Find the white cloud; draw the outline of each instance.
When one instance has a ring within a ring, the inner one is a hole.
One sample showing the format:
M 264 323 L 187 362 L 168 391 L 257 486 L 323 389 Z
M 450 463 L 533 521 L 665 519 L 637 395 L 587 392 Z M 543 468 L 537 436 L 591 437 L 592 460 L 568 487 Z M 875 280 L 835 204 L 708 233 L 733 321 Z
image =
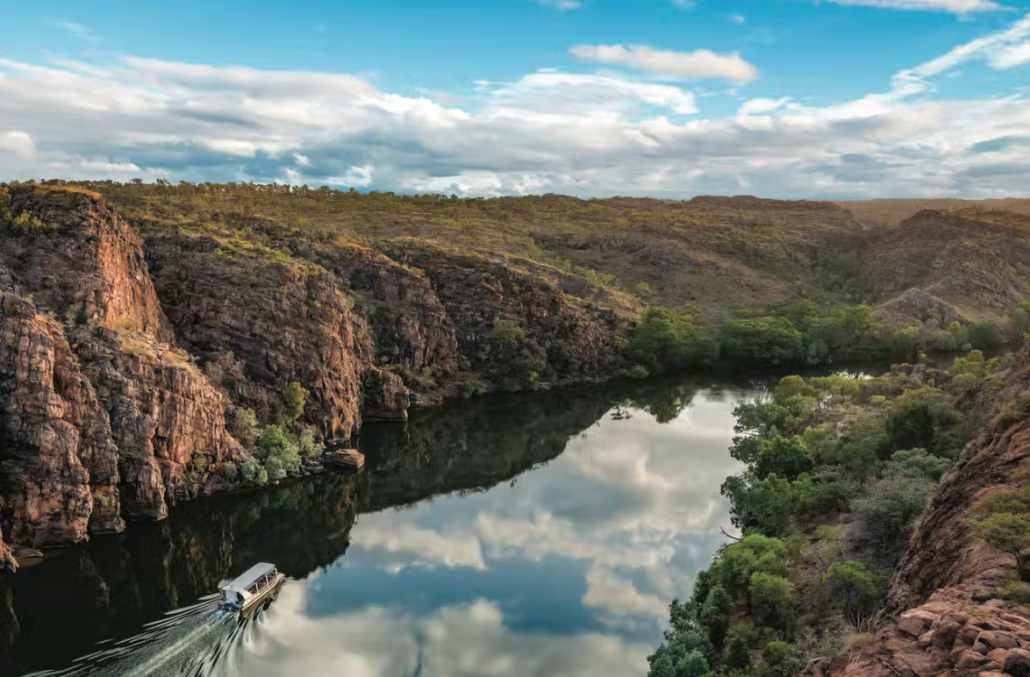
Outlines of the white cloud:
M 21 158 L 31 158 L 35 156 L 36 152 L 35 145 L 31 137 L 27 134 L 18 130 L 0 133 L 0 150 L 11 152 Z
M 726 79 L 739 82 L 749 82 L 758 78 L 758 69 L 746 61 L 737 53 L 722 56 L 704 48 L 691 52 L 679 52 L 655 49 L 647 46 L 617 45 L 582 45 L 572 48 L 571 53 L 580 60 L 623 66 L 660 75 L 689 79 L 712 78 Z
M 914 10 L 947 12 L 959 14 L 997 10 L 1001 7 L 990 0 L 828 0 L 837 4 L 846 5 L 857 5 L 902 10 Z
M 307 156 L 300 153 L 292 153 L 293 156 L 298 165 L 303 166 L 310 166 L 311 162 Z
M 579 9 L 583 6 L 581 0 L 537 0 L 538 4 L 560 11 L 567 11 Z
M 759 98 L 746 101 L 739 109 L 738 114 L 744 116 L 755 114 L 760 114 L 769 113 L 779 109 L 791 102 L 789 97 L 785 97 L 779 99 Z
M 1026 191 L 1019 179 L 1019 147 L 1001 144 L 992 154 L 966 152 L 1000 138 L 1030 136 L 1030 93 L 1016 87 L 1005 96 L 941 99 L 934 82 L 973 62 L 1001 70 L 1028 63 L 1029 15 L 1006 28 L 957 47 L 939 57 L 897 73 L 881 92 L 820 106 L 793 101 L 770 109 L 771 103 L 756 99 L 726 116 L 702 115 L 694 92 L 669 83 L 608 73 L 580 74 L 551 70 L 532 73 L 510 82 L 477 82 L 475 92 L 445 105 L 431 96 L 404 96 L 384 91 L 355 75 L 272 71 L 128 58 L 110 63 L 52 62 L 42 65 L 0 59 L 0 178 L 169 178 L 174 181 L 281 181 L 288 162 L 305 182 L 400 191 L 439 191 L 486 195 L 562 192 L 583 196 L 620 194 L 685 197 L 701 193 L 753 193 L 771 197 L 962 196 L 986 197 Z M 641 58 L 623 47 L 612 59 Z
M 730 21 L 738 25 L 742 25 L 746 23 L 747 19 L 744 15 L 738 15 L 731 15 L 729 18 Z

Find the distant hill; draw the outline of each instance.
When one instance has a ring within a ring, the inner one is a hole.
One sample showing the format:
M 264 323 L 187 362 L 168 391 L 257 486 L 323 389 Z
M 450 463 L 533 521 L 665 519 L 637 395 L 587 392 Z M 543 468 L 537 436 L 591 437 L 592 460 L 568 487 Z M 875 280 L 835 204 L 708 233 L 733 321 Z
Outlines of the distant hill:
M 895 226 L 923 209 L 951 212 L 974 208 L 985 210 L 998 210 L 1024 214 L 1030 214 L 1030 198 L 1016 198 L 973 200 L 931 198 L 929 199 L 878 199 L 862 201 L 842 201 L 835 203 L 851 211 L 859 222 L 868 227 Z

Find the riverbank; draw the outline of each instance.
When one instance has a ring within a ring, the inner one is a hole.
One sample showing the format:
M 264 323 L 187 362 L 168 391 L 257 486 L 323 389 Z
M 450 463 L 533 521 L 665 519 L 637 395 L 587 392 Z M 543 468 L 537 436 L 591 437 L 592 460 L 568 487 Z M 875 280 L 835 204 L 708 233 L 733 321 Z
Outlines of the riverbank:
M 840 376 L 782 379 L 769 401 L 744 404 L 735 410 L 739 435 L 729 453 L 748 466 L 744 473 L 728 478 L 721 489 L 730 501 L 734 523 L 745 535 L 724 548 L 707 570 L 699 574 L 691 600 L 673 605 L 665 642 L 650 659 L 652 677 L 707 674 L 797 675 L 808 665 L 818 676 L 828 669 L 835 655 L 876 644 L 879 631 L 889 624 L 889 611 L 904 611 L 905 606 L 888 607 L 888 584 L 909 547 L 910 536 L 945 473 L 952 479 L 972 469 L 963 467 L 984 427 L 1006 427 L 1024 419 L 1027 412 L 1007 402 L 1009 385 L 1020 370 L 1021 358 L 1015 354 L 989 360 L 977 351 L 955 361 L 949 370 L 903 365 L 884 377 L 855 379 Z M 1004 597 L 1000 588 L 990 595 Z

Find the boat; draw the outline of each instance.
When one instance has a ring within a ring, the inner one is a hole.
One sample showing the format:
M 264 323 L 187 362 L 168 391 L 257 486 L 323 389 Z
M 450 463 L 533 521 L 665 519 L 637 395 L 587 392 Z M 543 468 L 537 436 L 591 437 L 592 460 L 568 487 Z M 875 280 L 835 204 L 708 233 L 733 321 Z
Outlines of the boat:
M 253 566 L 231 582 L 220 589 L 220 605 L 222 609 L 236 612 L 245 613 L 256 609 L 261 603 L 277 593 L 285 580 L 285 576 L 276 570 L 275 565 L 267 563 L 260 563 Z

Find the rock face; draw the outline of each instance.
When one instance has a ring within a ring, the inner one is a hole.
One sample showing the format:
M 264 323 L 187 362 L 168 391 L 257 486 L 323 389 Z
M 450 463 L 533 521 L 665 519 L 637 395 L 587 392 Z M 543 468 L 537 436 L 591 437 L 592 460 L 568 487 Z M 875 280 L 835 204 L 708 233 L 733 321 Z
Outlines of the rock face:
M 421 240 L 392 239 L 370 248 L 334 236 L 312 237 L 271 219 L 220 214 L 215 219 L 235 219 L 229 231 L 205 222 L 156 227 L 145 218 L 131 227 L 100 195 L 75 187 L 20 184 L 0 187 L 0 527 L 10 542 L 33 547 L 63 545 L 124 528 L 123 518 L 162 520 L 172 503 L 239 485 L 237 469 L 253 457 L 229 431 L 227 412 L 239 437 L 252 445 L 248 408 L 266 423 L 278 417 L 289 385 L 297 381 L 309 392 L 298 425 L 311 425 L 324 440 L 347 440 L 369 419 L 406 420 L 411 402 L 428 403 L 482 384 L 504 390 L 610 378 L 626 368 L 617 339 L 632 314 L 617 291 L 606 300 L 588 279 L 529 260 L 473 254 Z
M 386 250 L 395 260 L 422 269 L 454 324 L 459 349 L 469 368 L 491 379 L 516 383 L 533 377 L 549 382 L 600 378 L 623 366 L 616 347 L 616 331 L 620 323 L 615 314 L 588 303 L 578 303 L 545 279 L 519 269 L 516 262 L 506 265 L 473 255 L 463 255 L 427 245 L 412 242 L 396 244 Z M 503 332 L 505 322 L 516 331 Z
M 1030 216 L 969 210 L 958 212 L 923 210 L 877 237 L 870 239 L 863 254 L 863 280 L 865 288 L 876 297 L 886 299 L 915 288 L 950 307 L 951 312 L 967 318 L 977 318 L 986 313 L 998 315 L 1005 313 L 1030 293 L 1025 272 L 1030 261 Z
M 250 454 L 226 432 L 221 396 L 176 347 L 172 330 L 161 308 L 146 268 L 140 237 L 96 195 L 29 185 L 9 191 L 10 212 L 32 216 L 29 225 L 0 224 L 0 255 L 3 268 L 3 309 L 0 318 L 0 399 L 3 403 L 3 448 L 0 454 L 3 523 L 11 540 L 39 547 L 83 541 L 88 533 L 122 530 L 121 514 L 151 518 L 164 518 L 169 500 L 185 499 L 221 482 L 216 473 L 223 462 L 244 462 Z
M 352 300 L 340 289 L 334 275 L 318 265 L 291 261 L 268 251 L 222 244 L 213 238 L 176 236 L 152 238 L 148 248 L 156 284 L 176 329 L 194 351 L 207 356 L 231 351 L 244 365 L 244 379 L 229 384 L 231 398 L 241 406 L 255 409 L 259 415 L 271 415 L 290 382 L 301 382 L 312 394 L 303 418 L 329 439 L 346 439 L 360 429 L 364 382 L 377 411 L 393 411 L 401 418 L 407 406 L 405 387 L 389 375 L 365 376 L 378 370 L 374 364 L 374 348 L 367 321 L 354 310 Z

